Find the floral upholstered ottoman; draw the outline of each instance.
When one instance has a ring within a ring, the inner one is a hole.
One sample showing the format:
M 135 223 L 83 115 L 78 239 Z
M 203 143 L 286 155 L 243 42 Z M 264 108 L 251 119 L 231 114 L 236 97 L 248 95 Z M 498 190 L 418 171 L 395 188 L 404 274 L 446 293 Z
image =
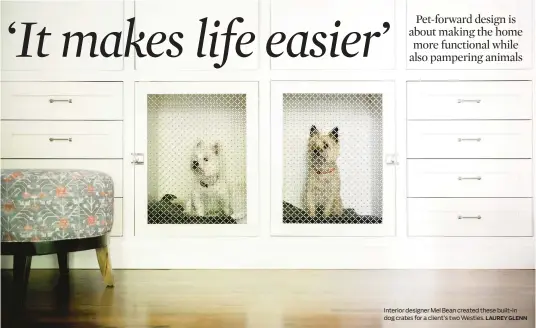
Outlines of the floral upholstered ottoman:
M 21 281 L 25 290 L 27 282 L 32 255 L 57 254 L 61 274 L 68 274 L 67 254 L 71 252 L 97 248 L 97 256 L 100 268 L 107 285 L 113 285 L 113 281 L 107 246 L 108 234 L 113 227 L 114 203 L 114 184 L 110 175 L 98 171 L 84 170 L 55 170 L 33 169 L 15 170 L 11 169 L 1 171 L 1 238 L 3 255 L 14 255 L 14 278 Z
M 114 187 L 112 178 L 108 175 L 97 171 L 77 170 L 2 170 L 1 200 L 2 204 L 1 224 L 2 242 L 37 242 L 87 238 L 101 236 L 111 231 L 113 221 Z

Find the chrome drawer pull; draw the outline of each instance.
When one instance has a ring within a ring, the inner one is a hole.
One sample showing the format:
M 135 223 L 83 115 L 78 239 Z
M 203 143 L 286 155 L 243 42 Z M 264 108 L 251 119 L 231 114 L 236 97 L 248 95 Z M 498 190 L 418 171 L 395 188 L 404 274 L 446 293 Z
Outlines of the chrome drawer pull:
M 481 99 L 459 99 L 458 98 L 457 103 L 479 103 L 477 104 L 481 103 Z
M 72 138 L 49 138 L 50 143 L 51 142 L 58 141 L 67 141 L 72 142 Z
M 477 177 L 458 177 L 458 180 L 479 180 L 483 179 L 479 176 Z
M 53 98 L 49 99 L 49 102 L 52 103 L 59 102 L 63 102 L 72 103 L 72 99 L 51 99 Z
M 458 142 L 469 141 L 474 141 L 479 142 L 483 139 L 479 138 L 458 138 Z
M 462 215 L 458 216 L 458 219 L 476 219 L 480 220 L 482 217 L 480 215 L 476 216 L 460 216 Z

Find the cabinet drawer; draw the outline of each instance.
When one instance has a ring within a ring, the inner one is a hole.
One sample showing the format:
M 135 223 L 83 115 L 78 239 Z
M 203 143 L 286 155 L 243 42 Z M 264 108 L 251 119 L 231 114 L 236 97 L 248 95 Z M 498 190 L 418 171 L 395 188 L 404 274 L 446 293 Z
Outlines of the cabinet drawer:
M 112 229 L 110 233 L 110 236 L 115 237 L 121 237 L 123 234 L 123 199 L 121 198 L 115 198 L 114 201 L 114 221 Z
M 408 197 L 532 197 L 532 160 L 524 160 L 502 159 L 497 160 L 487 159 L 478 160 L 466 159 L 457 160 L 453 159 L 447 160 L 431 159 L 433 160 L 411 159 L 408 162 Z
M 408 235 L 413 236 L 532 236 L 532 199 L 528 198 L 504 199 L 492 199 L 472 198 L 470 199 L 408 199 Z
M 103 70 L 123 70 L 123 57 L 104 57 L 103 54 L 110 54 L 114 52 L 116 38 L 110 37 L 106 39 L 105 52 L 101 51 L 101 43 L 106 35 L 112 32 L 123 32 L 124 16 L 124 1 L 76 1 L 70 0 L 64 1 L 35 0 L 31 1 L 0 1 L 2 52 L 2 66 L 4 70 L 36 71 L 83 70 L 88 71 Z M 20 22 L 36 22 L 31 31 L 32 35 L 28 48 L 28 53 L 31 57 L 18 57 L 23 49 L 25 28 Z M 36 56 L 39 44 L 37 34 L 44 26 L 47 32 L 52 34 L 45 39 L 43 50 L 49 56 L 43 57 Z M 66 55 L 64 57 L 65 39 L 63 33 L 71 32 Z M 79 48 L 79 38 L 75 32 L 80 32 L 85 36 L 81 43 L 81 54 L 77 57 L 77 52 Z M 9 26 L 14 22 L 15 34 L 9 33 Z M 120 55 L 124 54 L 123 47 L 123 36 L 119 49 Z M 91 57 L 92 52 L 99 56 Z
M 434 120 L 479 119 L 532 119 L 532 81 L 501 81 L 499 82 L 408 82 L 407 87 L 407 119 L 412 120 L 420 120 L 427 119 Z
M 532 121 L 527 120 L 519 121 L 411 121 L 407 122 L 408 158 L 532 158 Z
M 2 82 L 2 119 L 38 120 L 123 120 L 122 83 L 78 82 Z
M 74 159 L 6 159 L 1 160 L 2 168 L 9 169 L 70 169 L 93 170 L 100 171 L 110 175 L 114 182 L 114 193 L 115 197 L 123 197 L 123 159 L 117 159 L 110 160 L 106 159 L 97 160 L 83 159 L 82 160 Z
M 109 122 L 63 122 L 55 121 L 51 122 L 37 121 L 2 121 L 2 158 L 122 158 L 122 122 L 117 121 Z

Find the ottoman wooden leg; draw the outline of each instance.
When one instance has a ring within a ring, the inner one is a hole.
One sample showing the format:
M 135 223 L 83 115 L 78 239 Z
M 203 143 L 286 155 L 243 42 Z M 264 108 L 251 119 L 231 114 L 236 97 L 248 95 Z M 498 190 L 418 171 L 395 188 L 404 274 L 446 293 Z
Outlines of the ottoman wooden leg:
M 68 254 L 68 252 L 58 252 L 57 254 L 58 264 L 61 277 L 62 276 L 67 276 L 69 273 Z
M 13 269 L 15 293 L 14 297 L 16 301 L 15 304 L 17 306 L 23 306 L 26 300 L 27 288 L 28 284 L 31 265 L 32 257 L 30 256 L 18 255 L 14 255 L 14 264 Z
M 101 273 L 103 277 L 105 283 L 108 287 L 112 287 L 114 284 L 114 279 L 113 277 L 111 263 L 109 253 L 107 245 L 106 247 L 98 248 L 96 250 L 97 257 Z
M 57 285 L 59 294 L 59 300 L 64 304 L 68 304 L 68 298 L 70 295 L 69 269 L 68 257 L 69 253 L 64 251 L 59 251 L 57 254 L 58 265 L 60 274 Z

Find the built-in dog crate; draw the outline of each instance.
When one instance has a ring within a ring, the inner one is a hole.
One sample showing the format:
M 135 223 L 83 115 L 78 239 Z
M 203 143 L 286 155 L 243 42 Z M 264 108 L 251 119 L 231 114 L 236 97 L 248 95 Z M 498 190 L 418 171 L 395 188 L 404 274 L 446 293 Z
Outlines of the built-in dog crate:
M 397 163 L 395 142 L 394 87 L 390 82 L 322 82 L 310 81 L 302 82 L 278 81 L 272 83 L 272 233 L 284 235 L 393 235 L 395 226 L 395 167 Z
M 152 234 L 209 235 L 252 235 L 258 218 L 258 112 L 257 83 L 181 82 L 149 82 L 136 84 L 136 135 L 135 139 L 137 152 L 131 156 L 136 168 L 135 172 L 136 194 L 136 235 Z

